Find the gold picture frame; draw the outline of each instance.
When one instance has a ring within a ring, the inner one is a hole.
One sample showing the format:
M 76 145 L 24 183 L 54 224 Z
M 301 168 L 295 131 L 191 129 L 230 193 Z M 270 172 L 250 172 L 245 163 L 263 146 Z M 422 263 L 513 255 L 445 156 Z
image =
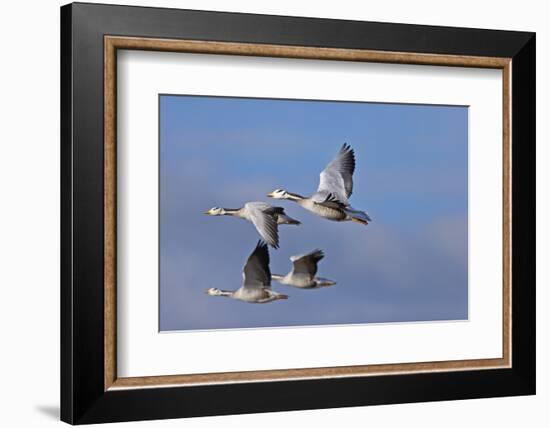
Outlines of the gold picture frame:
M 119 36 L 105 35 L 104 40 L 104 326 L 104 391 L 139 388 L 208 385 L 249 382 L 355 377 L 435 372 L 510 368 L 512 361 L 512 319 L 511 315 L 512 241 L 511 226 L 512 214 L 511 193 L 512 187 L 511 142 L 511 82 L 512 58 L 481 56 L 432 54 L 302 46 L 259 44 Z M 371 365 L 213 373 L 139 377 L 118 377 L 116 363 L 117 324 L 116 319 L 116 222 L 116 128 L 117 51 L 121 49 L 221 55 L 236 55 L 341 61 L 348 61 L 486 68 L 502 69 L 502 83 L 503 107 L 502 111 L 503 179 L 503 228 L 502 341 L 503 345 L 501 358 Z

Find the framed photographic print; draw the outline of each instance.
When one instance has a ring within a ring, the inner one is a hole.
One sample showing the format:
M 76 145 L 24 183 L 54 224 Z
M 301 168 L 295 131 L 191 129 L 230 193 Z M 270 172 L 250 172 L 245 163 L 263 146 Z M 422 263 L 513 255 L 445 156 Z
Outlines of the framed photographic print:
M 61 125 L 62 185 L 61 420 L 74 424 L 535 394 L 535 35 L 531 33 L 75 3 L 61 8 Z

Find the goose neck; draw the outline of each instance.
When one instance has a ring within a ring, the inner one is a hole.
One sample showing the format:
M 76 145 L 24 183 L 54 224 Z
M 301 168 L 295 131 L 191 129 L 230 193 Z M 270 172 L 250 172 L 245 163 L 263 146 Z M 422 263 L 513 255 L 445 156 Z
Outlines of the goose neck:
M 240 209 L 226 208 L 224 208 L 224 215 L 237 216 L 239 215 L 240 211 Z
M 287 192 L 287 199 L 297 202 L 305 199 L 304 197 L 296 193 L 293 193 Z

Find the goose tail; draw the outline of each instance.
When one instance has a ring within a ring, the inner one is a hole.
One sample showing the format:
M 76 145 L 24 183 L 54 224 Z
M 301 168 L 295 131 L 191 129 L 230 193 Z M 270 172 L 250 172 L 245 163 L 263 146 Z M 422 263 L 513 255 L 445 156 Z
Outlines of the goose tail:
M 362 224 L 367 225 L 370 221 L 371 223 L 372 219 L 367 212 L 359 210 L 353 209 L 352 207 L 348 207 L 345 211 L 351 219 L 353 221 Z
M 301 222 L 292 218 L 285 214 L 279 214 L 277 219 L 277 223 L 280 224 L 296 225 L 300 225 L 302 223 Z

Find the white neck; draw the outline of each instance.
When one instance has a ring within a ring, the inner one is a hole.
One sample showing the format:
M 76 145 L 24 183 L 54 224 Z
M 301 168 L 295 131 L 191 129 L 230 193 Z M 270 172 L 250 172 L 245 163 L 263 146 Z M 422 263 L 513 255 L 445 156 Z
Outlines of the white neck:
M 291 200 L 296 202 L 304 199 L 304 197 L 298 194 L 287 192 L 286 195 L 285 199 Z
M 233 216 L 238 215 L 238 214 L 240 210 L 238 209 L 223 208 L 222 214 L 225 215 L 229 215 Z

